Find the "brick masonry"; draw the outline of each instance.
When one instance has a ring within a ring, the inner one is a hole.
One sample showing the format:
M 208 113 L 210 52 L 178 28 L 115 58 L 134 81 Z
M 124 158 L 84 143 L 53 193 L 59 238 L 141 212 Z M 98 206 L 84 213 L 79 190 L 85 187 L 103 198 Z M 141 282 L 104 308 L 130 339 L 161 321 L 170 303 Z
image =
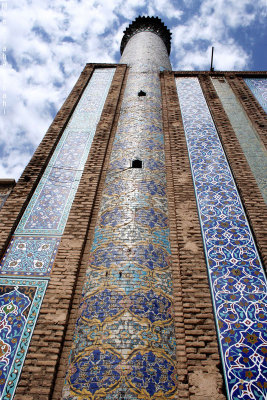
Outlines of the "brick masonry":
M 82 253 L 84 249 L 86 235 L 90 221 L 101 174 L 116 110 L 123 78 L 126 68 L 123 64 L 117 68 L 102 115 L 102 119 L 97 128 L 94 141 L 91 148 L 80 183 L 58 251 L 50 281 L 31 342 L 20 380 L 16 392 L 15 399 L 49 399 L 53 389 L 64 338 L 68 321 Z M 76 104 L 78 99 L 90 77 L 94 66 L 109 67 L 109 65 L 88 64 L 83 72 L 82 77 L 74 88 L 67 101 L 72 105 Z M 69 108 L 63 106 L 59 113 L 65 125 L 69 117 Z M 42 150 L 46 146 L 46 142 L 42 142 L 38 149 Z
M 184 370 L 180 372 L 183 383 L 183 392 L 178 394 L 185 399 L 199 400 L 204 398 L 225 399 L 217 341 L 205 259 L 192 179 L 181 115 L 173 73 L 164 73 L 162 77 L 163 97 L 163 115 L 166 150 L 167 177 L 170 189 L 173 185 L 173 194 L 169 191 L 170 208 L 172 209 L 171 226 L 171 248 L 177 251 L 173 259 L 175 271 L 174 282 L 174 294 L 177 305 L 177 324 L 179 339 L 178 343 L 181 347 L 177 354 L 178 364 L 183 366 Z
M 13 179 L 0 179 L 0 209 L 2 208 L 11 192 L 16 184 L 15 180 Z
M 74 108 L 79 100 L 86 85 L 94 69 L 94 63 L 85 67 L 72 91 L 66 100 L 50 126 L 42 141 L 36 150 L 32 158 L 22 174 L 11 194 L 0 212 L 0 257 L 2 257 L 6 249 L 8 242 L 13 234 L 20 219 L 36 187 L 61 136 Z
M 227 73 L 227 80 L 243 107 L 246 112 L 264 145 L 267 147 L 267 137 L 266 133 L 267 127 L 267 116 L 265 112 L 260 105 L 244 81 L 242 77 L 251 78 L 258 78 L 263 77 L 267 78 L 266 73 L 262 73 L 248 74 L 243 73 L 242 75 L 235 74 L 229 75 Z
M 126 73 L 121 75 L 120 77 L 123 83 L 121 89 L 118 104 L 112 126 L 110 138 L 100 179 L 98 189 L 96 195 L 91 219 L 85 240 L 84 249 L 81 259 L 79 273 L 77 279 L 77 283 L 73 297 L 72 306 L 69 319 L 65 338 L 64 338 L 62 354 L 60 360 L 54 388 L 51 399 L 56 400 L 60 399 L 62 395 L 62 390 L 68 366 L 68 359 L 73 342 L 73 335 L 77 318 L 81 297 L 83 285 L 84 285 L 86 271 L 89 263 L 91 244 L 93 239 L 96 222 L 99 211 L 103 188 L 107 171 L 114 138 L 116 131 L 123 95 L 127 78 L 127 70 Z
M 203 91 L 213 117 L 233 174 L 235 179 L 242 202 L 258 246 L 259 251 L 264 265 L 266 266 L 267 258 L 267 240 L 266 236 L 267 228 L 267 209 L 255 179 L 244 155 L 238 140 L 236 136 L 214 88 L 211 81 L 208 76 L 201 75 L 200 80 Z M 241 87 L 245 84 L 242 82 Z M 228 82 L 232 81 L 229 78 Z M 250 118 L 251 116 L 248 112 Z
M 173 257 L 174 301 L 177 349 L 179 399 L 203 400 L 209 398 L 221 400 L 225 399 L 224 388 L 204 254 L 193 185 L 182 121 L 174 78 L 175 73 L 165 72 L 161 77 L 169 210 L 170 238 Z M 16 393 L 15 399 L 35 400 L 60 399 L 72 338 L 92 238 L 113 137 L 115 133 L 126 70 L 126 66 L 120 65 L 117 69 L 92 146 L 61 242 L 49 285 L 47 290 Z M 228 159 L 254 235 L 257 242 L 262 260 L 266 263 L 267 252 L 266 247 L 267 210 L 251 171 L 228 119 L 209 77 L 210 73 L 179 72 L 179 76 L 198 76 Z M 67 100 L 62 107 L 27 167 L 0 212 L 0 242 L 2 255 L 10 238 L 33 193 L 74 108 L 78 101 L 88 81 L 95 66 L 112 66 L 107 64 L 88 64 L 85 68 Z M 261 139 L 266 144 L 264 129 L 266 122 L 266 115 L 241 78 L 241 73 L 219 72 L 212 76 L 225 76 L 246 111 Z

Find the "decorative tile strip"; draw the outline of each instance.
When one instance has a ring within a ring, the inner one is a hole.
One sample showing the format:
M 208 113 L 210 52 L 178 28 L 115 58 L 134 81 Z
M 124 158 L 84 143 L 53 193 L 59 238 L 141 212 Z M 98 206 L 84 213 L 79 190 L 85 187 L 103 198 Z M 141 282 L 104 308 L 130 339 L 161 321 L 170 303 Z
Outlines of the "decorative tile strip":
M 30 276 L 30 275 L 43 277 L 51 275 L 50 274 L 60 240 L 59 238 L 49 237 L 30 237 L 26 236 L 22 237 L 18 236 L 13 236 L 6 252 L 0 264 L 0 275 L 17 275 Z
M 64 400 L 96 399 L 100 398 L 114 400 L 122 398 L 126 400 L 147 399 L 173 399 L 177 394 L 175 336 L 172 312 L 172 285 L 164 152 L 161 116 L 161 97 L 158 73 L 141 74 L 130 71 L 128 77 L 117 130 L 103 192 L 97 224 L 91 250 L 91 260 L 87 271 L 79 314 L 74 335 L 69 369 L 66 380 L 63 396 Z M 140 169 L 130 168 L 132 159 L 141 158 L 144 167 Z M 142 99 L 136 95 L 140 89 L 146 91 L 146 97 Z
M 265 78 L 245 78 L 244 80 L 249 88 L 264 110 L 267 114 L 267 79 Z
M 257 251 L 235 184 L 215 127 L 197 78 L 177 78 L 176 82 L 193 176 L 210 282 L 211 290 L 228 395 L 230 400 L 245 399 L 266 399 L 266 331 L 266 314 L 264 314 L 264 305 L 266 301 L 266 280 Z
M 97 124 L 100 118 L 106 97 L 116 68 L 105 68 L 95 70 L 69 122 L 57 147 L 41 180 L 21 220 L 15 233 L 17 235 L 62 235 L 65 227 L 69 212 L 77 190 L 83 169 L 91 147 Z
M 2 400 L 12 399 L 20 374 L 39 312 L 48 281 L 47 280 L 23 278 L 19 279 L 15 278 L 0 278 L 0 315 L 1 319 L 0 326 L 0 396 Z
M 258 136 L 246 114 L 226 80 L 212 78 L 212 82 L 220 99 L 240 144 L 256 180 L 265 202 L 267 205 L 267 152 L 265 147 Z
M 1 317 L 0 328 L 0 389 L 1 399 L 12 399 L 26 354 L 33 330 L 43 298 L 60 241 L 60 237 L 63 233 L 72 203 L 78 187 L 85 163 L 88 156 L 95 132 L 115 70 L 115 68 L 106 68 L 95 70 L 65 130 L 21 220 L 0 265 L 0 274 L 6 277 L 0 279 L 0 313 Z M 18 280 L 11 276 L 23 276 Z

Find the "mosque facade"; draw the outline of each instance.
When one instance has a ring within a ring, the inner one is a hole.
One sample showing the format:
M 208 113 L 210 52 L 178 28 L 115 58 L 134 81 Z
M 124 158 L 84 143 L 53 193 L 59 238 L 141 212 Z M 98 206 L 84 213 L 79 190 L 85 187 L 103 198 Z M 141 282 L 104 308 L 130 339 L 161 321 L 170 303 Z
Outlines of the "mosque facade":
M 87 64 L 16 185 L 11 180 L 1 182 L 0 239 L 1 254 L 0 275 L 0 399 L 52 400 L 161 400 L 174 399 L 207 400 L 265 399 L 267 395 L 266 368 L 266 281 L 265 268 L 267 257 L 267 138 L 267 72 L 237 71 L 172 71 L 169 56 L 171 48 L 171 33 L 158 17 L 137 17 L 125 31 L 121 44 L 121 61 L 117 64 Z

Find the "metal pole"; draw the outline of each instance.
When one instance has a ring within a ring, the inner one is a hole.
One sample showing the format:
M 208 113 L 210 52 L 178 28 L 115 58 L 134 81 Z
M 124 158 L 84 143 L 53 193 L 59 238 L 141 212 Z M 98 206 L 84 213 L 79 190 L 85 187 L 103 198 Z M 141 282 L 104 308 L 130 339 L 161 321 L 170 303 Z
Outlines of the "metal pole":
M 210 71 L 214 71 L 213 64 L 213 59 L 214 47 L 212 46 L 211 62 Z

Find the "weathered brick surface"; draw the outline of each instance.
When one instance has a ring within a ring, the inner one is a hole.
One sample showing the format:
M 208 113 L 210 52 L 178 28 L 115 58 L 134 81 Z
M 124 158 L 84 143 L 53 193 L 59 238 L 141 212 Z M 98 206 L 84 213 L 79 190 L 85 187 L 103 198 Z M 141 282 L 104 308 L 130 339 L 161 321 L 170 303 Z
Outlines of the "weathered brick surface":
M 267 238 L 266 234 L 267 230 L 267 209 L 255 179 L 244 155 L 242 149 L 225 112 L 209 77 L 201 75 L 199 78 L 205 96 L 207 101 L 223 146 L 227 156 L 242 202 L 252 230 L 254 234 L 263 263 L 266 265 L 267 259 Z
M 178 381 L 178 389 L 179 399 L 188 398 L 188 382 L 187 378 L 188 372 L 187 355 L 185 343 L 184 310 L 183 303 L 182 286 L 179 253 L 179 249 L 177 243 L 177 234 L 176 215 L 173 171 L 172 167 L 171 148 L 171 144 L 169 128 L 169 122 L 170 124 L 167 102 L 165 83 L 165 81 L 162 74 L 161 77 L 161 83 L 162 99 L 163 115 L 162 113 L 163 122 L 165 149 L 165 160 L 168 198 L 169 218 L 170 240 L 172 259 L 173 292 L 174 294 L 174 318 L 175 322 L 176 344 L 177 365 Z
M 74 330 L 77 319 L 79 306 L 81 299 L 82 289 L 84 285 L 86 271 L 88 266 L 91 246 L 94 234 L 94 231 L 98 214 L 107 170 L 113 142 L 116 131 L 123 94 L 127 77 L 124 67 L 120 73 L 119 78 L 121 79 L 120 83 L 122 83 L 119 100 L 116 98 L 117 106 L 113 121 L 113 124 L 110 125 L 111 131 L 109 142 L 107 145 L 105 157 L 102 161 L 102 168 L 93 208 L 91 215 L 90 224 L 85 239 L 84 248 L 81 260 L 75 291 L 73 297 L 69 319 L 65 338 L 64 339 L 63 348 L 59 364 L 54 390 L 51 398 L 54 400 L 59 400 L 61 397 L 62 390 L 66 373 L 68 366 L 68 359 L 72 344 Z M 112 101 L 111 95 L 108 100 Z
M 14 188 L 16 184 L 16 181 L 13 179 L 0 179 L 0 209 L 2 208 L 11 192 Z
M 25 399 L 32 400 L 43 400 L 51 399 L 57 374 L 62 385 L 63 379 L 62 368 L 59 362 L 68 322 L 73 323 L 69 317 L 83 252 L 85 248 L 87 234 L 92 218 L 92 210 L 96 203 L 96 195 L 99 189 L 99 184 L 107 152 L 111 130 L 113 125 L 123 79 L 127 67 L 121 64 L 117 69 L 104 107 L 101 119 L 97 127 L 96 133 L 72 207 L 66 227 L 60 244 L 48 287 L 29 349 L 22 372 L 20 381 L 16 391 L 15 400 Z M 87 74 L 83 81 L 83 87 L 86 85 L 94 65 L 90 64 L 85 67 L 83 74 Z M 61 116 L 67 118 L 69 111 L 66 107 Z M 60 398 L 60 389 L 56 390 L 54 398 Z M 76 96 L 76 86 L 69 97 Z M 102 68 L 109 65 L 100 64 Z
M 185 384 L 183 393 L 179 393 L 181 398 L 196 400 L 209 399 L 225 399 L 223 378 L 221 372 L 221 364 L 219 354 L 207 272 L 202 239 L 188 155 L 182 120 L 173 73 L 166 73 L 162 76 L 163 94 L 163 107 L 164 129 L 166 145 L 166 162 L 168 173 L 168 184 L 170 207 L 171 232 L 170 236 L 173 253 L 174 273 L 174 292 L 179 316 L 182 323 L 177 338 L 178 349 L 181 344 L 184 350 L 182 362 L 184 369 L 183 379 Z

